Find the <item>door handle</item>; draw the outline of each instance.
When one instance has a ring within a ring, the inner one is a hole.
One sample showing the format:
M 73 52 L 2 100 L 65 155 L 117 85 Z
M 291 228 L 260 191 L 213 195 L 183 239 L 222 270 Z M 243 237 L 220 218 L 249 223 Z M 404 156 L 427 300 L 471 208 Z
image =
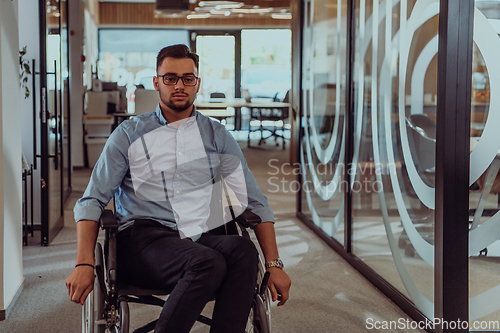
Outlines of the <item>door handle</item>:
M 58 98 L 57 77 L 57 62 L 58 61 L 54 60 L 54 108 L 55 130 L 55 152 L 54 156 L 55 170 L 58 170 L 59 160 L 59 127 L 60 125 L 58 117 Z
M 41 73 L 35 71 L 35 59 L 32 59 L 32 95 L 33 105 L 32 109 L 33 115 L 33 167 L 36 171 L 37 167 L 37 158 L 39 157 L 37 153 L 37 133 L 36 118 L 37 120 L 36 111 L 36 83 L 35 76 Z

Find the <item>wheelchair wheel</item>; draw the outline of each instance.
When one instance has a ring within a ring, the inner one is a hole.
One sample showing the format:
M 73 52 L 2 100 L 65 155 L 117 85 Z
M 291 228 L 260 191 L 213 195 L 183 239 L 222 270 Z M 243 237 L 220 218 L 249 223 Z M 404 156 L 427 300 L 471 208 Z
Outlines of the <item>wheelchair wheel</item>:
M 127 302 L 125 301 L 120 301 L 119 304 L 119 324 L 120 326 L 119 333 L 129 333 L 129 307 Z
M 82 333 L 106 333 L 106 323 L 104 310 L 105 306 L 105 298 L 104 293 L 99 282 L 99 279 L 96 275 L 94 282 L 94 288 L 88 296 L 82 308 Z M 96 267 L 103 264 L 103 260 L 102 247 L 100 243 L 98 243 L 95 250 L 96 262 Z
M 99 278 L 97 275 L 94 281 L 94 288 L 92 292 L 93 296 L 94 310 L 94 333 L 105 333 L 106 331 L 105 304 L 105 298 L 104 294 L 106 291 L 101 289 L 101 285 L 99 282 Z M 97 266 L 103 267 L 103 253 L 101 244 L 97 242 L 95 253 L 96 261 L 95 265 Z
M 84 305 L 82 308 L 82 333 L 94 333 L 94 323 L 93 294 L 93 290 L 89 295 L 85 301 Z
M 262 296 L 258 291 L 255 293 L 253 303 L 247 323 L 245 333 L 271 333 L 271 316 L 270 312 L 271 308 L 271 297 L 270 292 L 267 287 L 265 291 Z M 259 288 L 264 278 L 265 271 L 264 267 L 261 262 L 259 265 L 258 280 L 258 286 Z

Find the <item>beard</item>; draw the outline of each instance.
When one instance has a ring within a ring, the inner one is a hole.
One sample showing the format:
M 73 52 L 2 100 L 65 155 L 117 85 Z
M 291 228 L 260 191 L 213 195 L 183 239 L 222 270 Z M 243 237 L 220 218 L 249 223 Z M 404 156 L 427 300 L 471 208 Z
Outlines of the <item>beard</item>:
M 177 102 L 179 103 L 174 102 L 173 97 L 172 99 L 168 98 L 163 98 L 163 96 L 160 96 L 160 97 L 166 106 L 174 111 L 178 112 L 182 112 L 184 111 L 193 105 L 194 101 L 194 99 L 189 99 L 184 102 Z

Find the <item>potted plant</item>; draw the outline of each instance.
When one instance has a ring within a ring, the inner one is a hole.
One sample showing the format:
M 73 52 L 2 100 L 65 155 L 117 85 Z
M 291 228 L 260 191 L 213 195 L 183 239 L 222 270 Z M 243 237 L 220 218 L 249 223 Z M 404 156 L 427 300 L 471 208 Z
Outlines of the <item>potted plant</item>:
M 23 48 L 19 53 L 20 77 L 20 84 L 23 89 L 24 87 L 24 94 L 26 99 L 30 96 L 30 92 L 28 86 L 27 87 L 28 79 L 28 75 L 31 75 L 30 65 L 29 64 L 29 60 L 25 59 L 24 58 L 27 52 L 27 46 L 24 46 Z

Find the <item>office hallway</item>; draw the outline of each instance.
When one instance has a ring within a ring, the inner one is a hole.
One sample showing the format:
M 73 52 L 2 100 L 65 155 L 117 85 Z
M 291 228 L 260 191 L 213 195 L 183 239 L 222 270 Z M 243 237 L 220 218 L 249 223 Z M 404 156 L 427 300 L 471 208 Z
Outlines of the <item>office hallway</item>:
M 264 149 L 247 149 L 246 138 L 241 137 L 240 144 L 252 171 L 275 213 L 277 239 L 281 257 L 285 264 L 285 268 L 292 280 L 290 299 L 284 307 L 272 306 L 272 333 L 370 332 L 379 330 L 367 328 L 367 322 L 408 320 L 408 316 L 372 285 L 295 217 L 296 199 L 293 166 L 289 165 L 289 151 L 274 146 L 274 141 L 269 141 Z M 81 332 L 81 307 L 69 301 L 64 282 L 74 266 L 76 251 L 76 234 L 71 210 L 75 202 L 83 193 L 90 174 L 89 170 L 75 170 L 73 177 L 73 191 L 65 212 L 65 227 L 48 247 L 39 247 L 36 235 L 23 250 L 24 270 L 24 287 L 7 319 L 0 322 L 0 332 L 40 333 Z M 159 314 L 161 309 L 131 304 L 131 327 L 135 329 Z M 208 326 L 197 323 L 191 332 L 208 332 Z M 416 330 L 394 329 L 379 332 L 421 332 Z M 207 305 L 206 313 L 211 311 Z

